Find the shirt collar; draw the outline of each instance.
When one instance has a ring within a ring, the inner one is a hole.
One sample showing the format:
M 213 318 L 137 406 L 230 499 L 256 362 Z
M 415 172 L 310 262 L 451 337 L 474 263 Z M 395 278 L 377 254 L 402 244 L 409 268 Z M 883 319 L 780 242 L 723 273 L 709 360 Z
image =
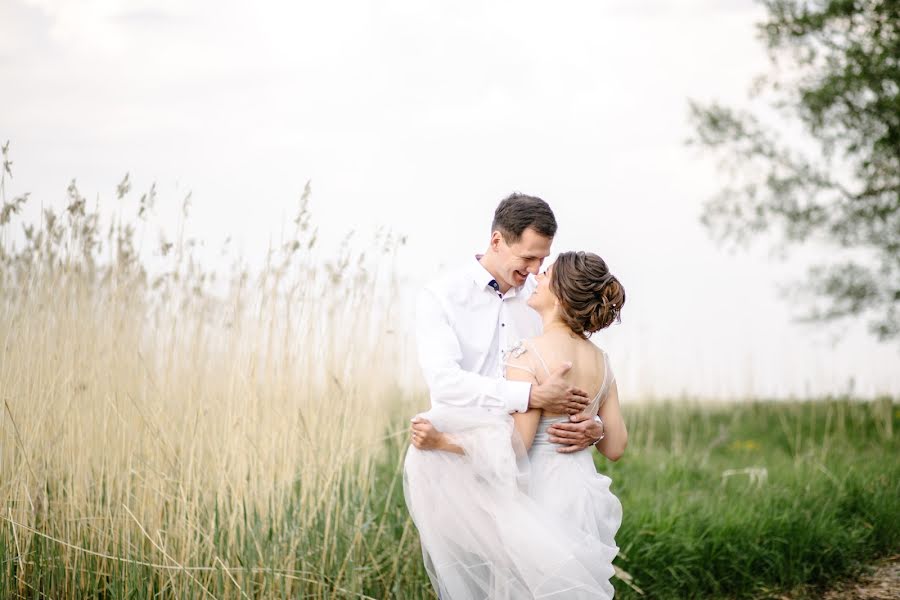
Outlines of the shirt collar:
M 491 281 L 495 279 L 493 275 L 480 263 L 481 254 L 476 254 L 470 268 L 473 280 L 480 290 L 488 290 L 492 293 L 498 293 L 489 285 Z M 502 298 L 509 298 L 514 297 L 521 288 L 511 287 Z

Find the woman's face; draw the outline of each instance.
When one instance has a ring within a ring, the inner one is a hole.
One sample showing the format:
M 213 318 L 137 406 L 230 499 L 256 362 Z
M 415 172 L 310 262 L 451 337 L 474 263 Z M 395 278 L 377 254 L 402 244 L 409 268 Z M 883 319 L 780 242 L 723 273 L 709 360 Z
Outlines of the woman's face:
M 554 308 L 557 300 L 550 288 L 549 284 L 553 266 L 552 265 L 543 272 L 536 276 L 538 284 L 535 290 L 529 298 L 527 302 L 528 305 L 539 312 Z

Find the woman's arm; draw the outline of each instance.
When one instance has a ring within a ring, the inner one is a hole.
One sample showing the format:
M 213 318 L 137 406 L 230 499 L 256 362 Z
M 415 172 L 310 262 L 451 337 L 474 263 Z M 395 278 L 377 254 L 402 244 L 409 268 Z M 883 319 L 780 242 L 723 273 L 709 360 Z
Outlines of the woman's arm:
M 605 400 L 599 410 L 599 415 L 603 422 L 605 435 L 603 439 L 595 444 L 599 452 L 612 461 L 618 460 L 622 455 L 627 445 L 627 430 L 622 416 L 619 402 L 616 382 L 613 380 Z
M 541 409 L 530 409 L 524 413 L 517 413 L 513 414 L 515 429 L 524 444 L 526 450 L 530 450 L 539 424 L 542 411 Z
M 464 449 L 458 445 L 454 444 L 451 437 L 447 434 L 436 429 L 432 423 L 428 420 L 420 417 L 416 417 L 412 420 L 411 433 L 411 440 L 413 445 L 420 450 L 439 450 L 461 455 L 465 454 Z
M 531 448 L 540 420 L 542 409 L 530 408 L 526 412 L 513 414 L 515 428 L 527 451 Z M 509 360 L 506 364 L 506 379 L 513 381 L 521 381 L 530 383 L 534 386 L 539 385 L 532 366 L 527 358 L 527 353 Z

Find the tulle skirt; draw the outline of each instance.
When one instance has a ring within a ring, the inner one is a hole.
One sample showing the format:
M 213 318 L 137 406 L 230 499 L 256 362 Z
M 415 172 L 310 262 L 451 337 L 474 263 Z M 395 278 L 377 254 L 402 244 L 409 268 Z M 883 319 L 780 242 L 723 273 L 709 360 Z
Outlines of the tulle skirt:
M 582 531 L 526 494 L 529 484 L 534 484 L 534 472 L 529 475 L 528 460 L 521 446 L 514 450 L 513 420 L 508 414 L 453 408 L 423 414 L 440 430 L 452 433 L 455 442 L 465 449 L 465 455 L 436 451 L 422 451 L 410 446 L 405 462 L 404 490 L 408 508 L 419 532 L 425 565 L 433 585 L 442 600 L 555 598 L 562 599 L 594 599 L 611 598 L 614 590 L 608 580 L 613 574 L 612 561 L 618 550 L 590 531 Z
M 547 429 L 554 423 L 567 420 L 567 418 L 545 418 L 541 421 L 529 456 L 530 478 L 529 494 L 542 508 L 569 521 L 587 535 L 610 547 L 615 547 L 615 536 L 622 522 L 622 504 L 610 490 L 611 478 L 597 472 L 590 449 L 568 454 L 556 452 L 558 446 L 548 441 Z
M 611 548 L 613 558 L 618 552 L 615 536 L 622 522 L 622 504 L 610 490 L 611 479 L 597 472 L 589 449 L 573 454 L 561 454 L 551 448 L 537 447 L 530 454 L 531 477 L 529 495 L 548 513 L 561 517 L 573 525 L 583 536 L 581 545 Z

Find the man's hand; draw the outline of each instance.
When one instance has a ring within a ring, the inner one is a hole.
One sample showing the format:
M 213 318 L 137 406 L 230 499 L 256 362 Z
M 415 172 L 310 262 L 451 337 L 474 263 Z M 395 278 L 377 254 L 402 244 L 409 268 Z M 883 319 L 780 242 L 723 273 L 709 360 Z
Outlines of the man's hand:
M 594 420 L 592 416 L 581 414 L 570 416 L 570 423 L 557 423 L 550 426 L 548 430 L 550 442 L 563 445 L 556 451 L 562 453 L 573 453 L 587 448 L 596 443 L 603 433 L 603 427 Z
M 444 434 L 435 428 L 429 420 L 419 417 L 412 418 L 411 433 L 411 440 L 413 445 L 420 450 L 438 450 L 443 448 L 445 440 Z
M 569 384 L 563 377 L 571 368 L 571 363 L 565 363 L 552 372 L 547 380 L 537 386 L 532 386 L 529 402 L 529 407 L 543 409 L 546 413 L 567 414 L 573 415 L 583 412 L 589 401 L 587 392 Z

